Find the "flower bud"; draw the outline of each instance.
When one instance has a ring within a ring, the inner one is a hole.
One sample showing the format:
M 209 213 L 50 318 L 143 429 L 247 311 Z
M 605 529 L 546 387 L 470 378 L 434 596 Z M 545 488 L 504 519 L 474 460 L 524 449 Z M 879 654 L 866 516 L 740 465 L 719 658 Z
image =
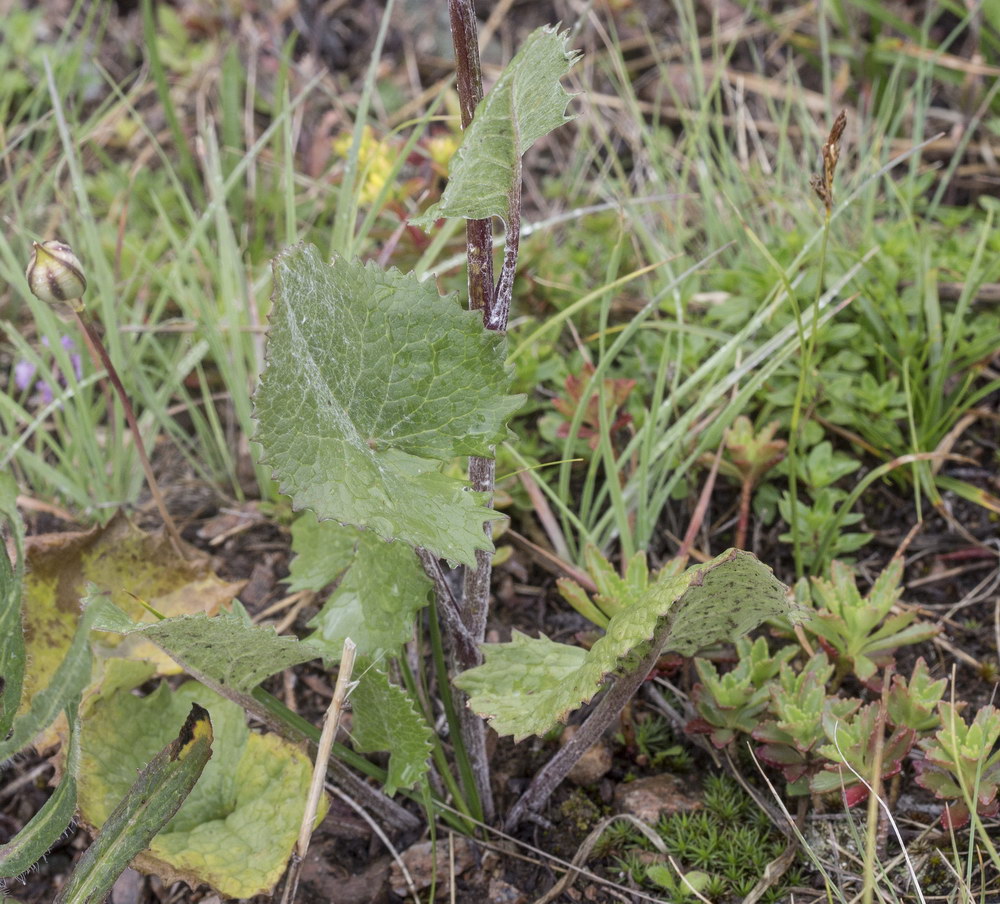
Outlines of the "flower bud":
M 43 243 L 33 243 L 32 257 L 26 271 L 26 277 L 32 293 L 39 299 L 49 303 L 69 301 L 79 310 L 83 305 L 75 300 L 82 298 L 87 285 L 82 266 L 69 245 L 55 240 L 51 240 Z

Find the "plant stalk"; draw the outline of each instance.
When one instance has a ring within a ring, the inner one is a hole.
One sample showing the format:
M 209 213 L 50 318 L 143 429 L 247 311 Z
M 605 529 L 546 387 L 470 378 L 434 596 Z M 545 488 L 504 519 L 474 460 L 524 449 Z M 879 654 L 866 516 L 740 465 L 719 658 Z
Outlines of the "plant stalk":
M 464 131 L 471 124 L 475 110 L 483 96 L 481 65 L 478 45 L 477 24 L 473 0 L 449 0 L 451 28 L 456 60 L 456 84 L 459 96 L 462 126 Z M 488 320 L 492 312 L 494 291 L 492 243 L 492 223 L 490 219 L 467 220 L 468 281 L 470 309 L 484 311 L 484 319 Z
M 505 820 L 504 831 L 511 832 L 530 814 L 537 813 L 580 758 L 609 728 L 638 690 L 658 660 L 671 626 L 670 620 L 663 618 L 642 660 L 629 671 L 620 675 L 570 740 L 554 755 L 537 774 Z
M 468 128 L 483 94 L 476 16 L 472 0 L 449 0 L 450 21 L 456 60 L 456 76 L 463 130 Z M 482 311 L 486 329 L 505 330 L 507 324 L 506 311 L 501 321 L 497 319 L 493 278 L 492 223 L 489 219 L 467 221 L 467 256 L 469 309 Z M 485 638 L 491 575 L 491 552 L 477 551 L 475 568 L 466 570 L 461 607 L 462 620 L 473 642 L 473 653 L 462 657 L 455 664 L 464 670 L 480 664 L 483 658 L 478 646 Z M 466 707 L 462 699 L 459 718 L 463 739 L 470 761 L 485 821 L 491 822 L 495 814 L 486 749 L 486 724 Z M 493 495 L 496 468 L 492 458 L 470 457 L 469 474 L 473 490 Z M 509 266 L 516 265 L 516 241 Z M 489 537 L 492 527 L 486 521 L 484 531 Z M 453 644 L 452 649 L 458 652 L 459 644 Z M 505 260 L 505 273 L 509 263 Z
M 117 371 L 88 313 L 74 306 L 74 312 L 92 347 L 97 353 L 110 381 L 119 397 L 152 497 L 163 522 L 165 530 L 180 556 L 186 558 L 184 542 L 168 510 L 152 469 L 131 403 Z

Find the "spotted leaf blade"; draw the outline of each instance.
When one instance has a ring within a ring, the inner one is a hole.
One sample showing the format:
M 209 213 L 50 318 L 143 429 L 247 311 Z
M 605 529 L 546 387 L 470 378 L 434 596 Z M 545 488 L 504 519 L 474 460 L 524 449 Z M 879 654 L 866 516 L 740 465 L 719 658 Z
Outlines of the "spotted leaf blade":
M 606 633 L 587 651 L 542 637 L 535 639 L 516 633 L 511 643 L 483 645 L 485 664 L 461 674 L 454 682 L 469 695 L 469 707 L 487 719 L 499 734 L 512 734 L 518 740 L 532 734 L 543 734 L 565 721 L 569 713 L 596 696 L 606 678 L 622 671 L 667 620 L 668 632 L 664 650 L 690 655 L 711 643 L 738 638 L 769 618 L 789 615 L 785 586 L 753 554 L 732 549 L 706 563 L 691 567 L 679 575 L 663 574 L 641 598 L 611 618 Z

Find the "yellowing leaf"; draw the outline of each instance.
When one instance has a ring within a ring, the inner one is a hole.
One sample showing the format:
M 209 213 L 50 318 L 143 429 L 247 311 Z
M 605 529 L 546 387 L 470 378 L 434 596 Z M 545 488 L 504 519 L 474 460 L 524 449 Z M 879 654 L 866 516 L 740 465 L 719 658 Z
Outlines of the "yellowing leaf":
M 280 877 L 296 840 L 311 776 L 311 762 L 301 750 L 277 736 L 250 733 L 241 709 L 198 683 L 189 681 L 174 692 L 164 684 L 146 698 L 136 697 L 123 685 L 109 695 L 93 697 L 85 714 L 81 742 L 79 805 L 82 819 L 91 826 L 101 826 L 134 780 L 135 774 L 167 740 L 194 701 L 210 712 L 215 736 L 212 755 L 199 780 L 175 816 L 133 863 L 136 868 L 159 875 L 166 882 L 183 879 L 194 884 L 207 883 L 223 895 L 240 898 L 269 893 Z M 320 819 L 327 808 L 324 800 Z
M 23 613 L 29 666 L 25 678 L 21 707 L 24 711 L 35 693 L 46 687 L 70 645 L 80 616 L 80 603 L 89 581 L 110 593 L 112 601 L 138 621 L 155 620 L 131 594 L 141 598 L 166 616 L 200 612 L 210 614 L 234 598 L 242 585 L 223 581 L 215 575 L 206 556 L 191 548 L 189 560 L 182 558 L 165 538 L 140 531 L 122 515 L 116 515 L 106 527 L 84 532 L 36 535 L 25 540 L 27 571 L 25 576 Z M 173 661 L 142 638 L 141 645 L 132 639 L 117 653 L 154 661 L 164 674 L 179 671 Z M 119 643 L 120 638 L 106 634 L 105 641 L 110 647 Z

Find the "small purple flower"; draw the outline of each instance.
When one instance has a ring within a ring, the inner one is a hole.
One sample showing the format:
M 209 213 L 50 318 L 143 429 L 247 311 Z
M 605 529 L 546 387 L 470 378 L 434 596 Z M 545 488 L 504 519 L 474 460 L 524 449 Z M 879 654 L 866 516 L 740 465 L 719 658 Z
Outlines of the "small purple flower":
M 81 359 L 79 353 L 72 353 L 70 356 L 71 365 L 75 376 L 78 382 L 82 377 L 82 372 Z M 71 352 L 75 349 L 75 344 L 72 338 L 67 335 L 63 335 L 60 341 L 64 350 Z
M 36 373 L 37 368 L 31 361 L 21 360 L 14 365 L 13 374 L 14 386 L 22 392 L 30 387 Z M 75 344 L 72 338 L 64 334 L 60 339 L 60 344 L 65 351 L 71 352 L 70 357 L 71 366 L 76 379 L 80 380 L 82 376 L 82 367 L 80 355 L 74 352 Z M 43 380 L 38 380 L 34 387 L 39 396 L 39 400 L 44 404 L 50 403 L 53 398 L 53 387 Z M 56 370 L 59 385 L 66 386 L 65 378 Z M 49 348 L 50 344 L 48 337 L 43 335 L 41 343 L 44 347 Z
M 29 387 L 34 376 L 36 369 L 35 365 L 29 361 L 25 360 L 20 360 L 15 364 L 13 374 L 14 380 L 14 384 L 18 390 L 23 391 Z

